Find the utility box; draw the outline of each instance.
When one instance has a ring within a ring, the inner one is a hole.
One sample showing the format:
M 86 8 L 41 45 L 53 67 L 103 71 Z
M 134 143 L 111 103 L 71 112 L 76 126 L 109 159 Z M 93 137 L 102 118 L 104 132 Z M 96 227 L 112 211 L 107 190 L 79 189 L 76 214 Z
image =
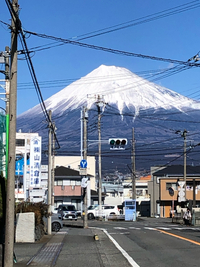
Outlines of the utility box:
M 125 221 L 136 221 L 136 200 L 131 200 L 132 199 L 128 200 L 125 200 L 124 203 L 125 217 Z

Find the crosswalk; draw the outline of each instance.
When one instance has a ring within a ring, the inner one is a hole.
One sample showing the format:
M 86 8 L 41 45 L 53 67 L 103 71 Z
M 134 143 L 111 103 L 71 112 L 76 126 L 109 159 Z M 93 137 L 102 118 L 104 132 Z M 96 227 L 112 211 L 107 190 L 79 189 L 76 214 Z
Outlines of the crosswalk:
M 128 234 L 130 230 L 134 230 L 138 231 L 143 230 L 148 230 L 153 231 L 157 230 L 170 231 L 177 230 L 181 231 L 188 230 L 196 231 L 200 231 L 200 228 L 192 227 L 178 227 L 173 225 L 171 226 L 170 224 L 170 227 L 162 226 L 158 226 L 154 227 L 150 226 L 134 227 L 113 227 L 114 230 L 120 230 L 120 233 L 119 232 L 115 232 L 111 233 L 110 231 L 110 234 Z

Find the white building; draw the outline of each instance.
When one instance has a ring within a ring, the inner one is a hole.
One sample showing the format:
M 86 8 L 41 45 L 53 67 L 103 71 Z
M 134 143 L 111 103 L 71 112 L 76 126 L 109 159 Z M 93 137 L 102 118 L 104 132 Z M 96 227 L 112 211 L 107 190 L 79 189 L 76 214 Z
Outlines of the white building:
M 41 150 L 41 138 L 38 133 L 28 133 L 16 132 L 16 159 L 15 182 L 16 186 L 15 187 L 15 198 L 20 201 L 21 200 L 26 200 L 29 196 L 29 190 L 30 190 L 36 187 L 41 188 Z M 41 193 L 39 191 L 39 196 Z

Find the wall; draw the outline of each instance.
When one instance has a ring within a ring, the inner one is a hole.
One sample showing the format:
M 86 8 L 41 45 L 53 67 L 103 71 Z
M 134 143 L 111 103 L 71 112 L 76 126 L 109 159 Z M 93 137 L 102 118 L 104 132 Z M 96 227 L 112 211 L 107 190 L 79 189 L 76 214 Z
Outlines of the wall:
M 81 196 L 81 186 L 55 186 L 54 189 L 54 196 Z

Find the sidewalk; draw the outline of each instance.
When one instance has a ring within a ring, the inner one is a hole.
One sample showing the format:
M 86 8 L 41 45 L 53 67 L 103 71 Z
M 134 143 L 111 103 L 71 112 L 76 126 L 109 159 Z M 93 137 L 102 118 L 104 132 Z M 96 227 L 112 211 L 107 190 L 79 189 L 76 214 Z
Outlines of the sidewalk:
M 46 235 L 39 242 L 31 243 L 15 243 L 15 252 L 17 259 L 17 263 L 13 266 L 35 266 L 76 267 L 84 266 L 93 267 L 126 266 L 131 266 L 122 254 L 110 240 L 108 236 L 100 229 L 91 228 L 85 229 L 76 227 L 68 227 L 50 236 Z M 94 240 L 96 235 L 98 240 Z

